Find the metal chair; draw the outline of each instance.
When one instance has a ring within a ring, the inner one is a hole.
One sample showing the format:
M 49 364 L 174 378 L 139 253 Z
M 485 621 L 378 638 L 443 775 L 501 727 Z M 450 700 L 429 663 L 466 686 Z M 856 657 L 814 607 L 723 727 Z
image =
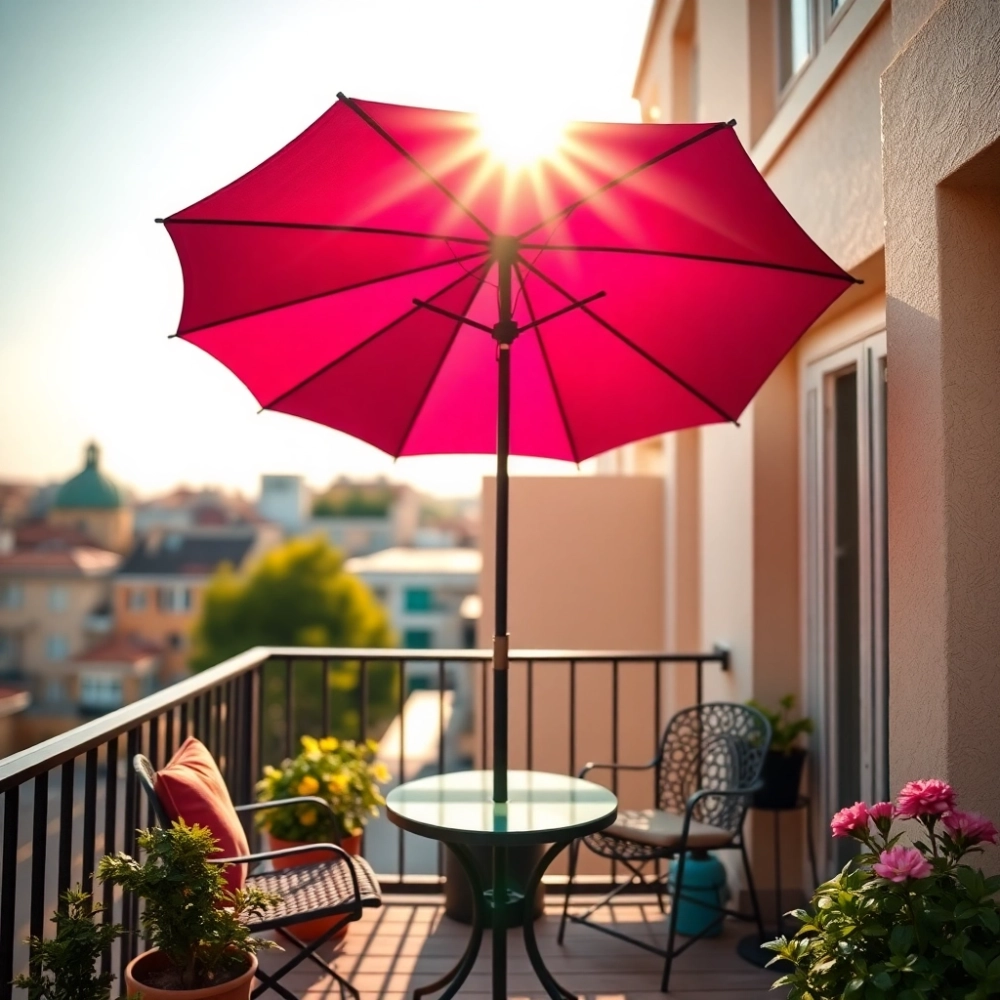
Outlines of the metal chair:
M 219 864 L 245 863 L 251 867 L 267 860 L 318 851 L 328 853 L 329 860 L 286 869 L 247 874 L 246 885 L 281 895 L 282 901 L 267 911 L 264 918 L 248 925 L 253 932 L 273 930 L 297 948 L 296 953 L 274 973 L 257 972 L 258 984 L 251 995 L 254 999 L 270 987 L 287 1000 L 300 999 L 278 981 L 308 958 L 338 983 L 342 1000 L 346 991 L 356 1000 L 361 1000 L 358 990 L 317 954 L 317 949 L 330 940 L 349 923 L 361 919 L 364 909 L 379 907 L 382 901 L 379 882 L 365 859 L 350 856 L 342 847 L 332 844 L 310 844 L 280 850 L 212 860 Z M 155 771 L 149 759 L 140 753 L 132 759 L 139 780 L 151 803 L 154 815 L 161 826 L 169 827 L 171 822 L 155 790 Z M 305 803 L 330 811 L 330 805 L 319 797 L 301 796 L 287 799 L 235 806 L 236 813 L 242 814 L 282 805 Z M 290 928 L 305 921 L 338 916 L 342 917 L 320 936 L 307 943 L 298 938 Z
M 586 925 L 665 957 L 661 989 L 667 993 L 673 959 L 721 923 L 726 915 L 755 920 L 763 937 L 763 924 L 743 837 L 744 818 L 755 791 L 762 787 L 760 776 L 771 735 L 771 726 L 762 714 L 750 706 L 730 703 L 709 703 L 679 711 L 667 725 L 656 758 L 644 765 L 587 764 L 580 773 L 581 778 L 595 770 L 628 771 L 656 770 L 657 809 L 620 811 L 613 826 L 575 842 L 570 849 L 569 876 L 558 938 L 563 943 L 567 921 Z M 713 850 L 737 850 L 741 854 L 753 911 L 752 916 L 718 906 L 719 917 L 699 934 L 676 946 L 677 900 L 682 897 L 686 853 Z M 667 945 L 664 950 L 589 919 L 626 889 L 638 883 L 654 889 L 662 912 L 664 888 L 672 898 L 668 924 Z M 596 854 L 623 864 L 632 876 L 579 915 L 568 912 L 581 843 Z M 671 883 L 670 872 L 660 873 L 660 862 L 676 859 L 676 878 Z M 648 878 L 643 871 L 648 864 L 656 864 L 657 872 Z

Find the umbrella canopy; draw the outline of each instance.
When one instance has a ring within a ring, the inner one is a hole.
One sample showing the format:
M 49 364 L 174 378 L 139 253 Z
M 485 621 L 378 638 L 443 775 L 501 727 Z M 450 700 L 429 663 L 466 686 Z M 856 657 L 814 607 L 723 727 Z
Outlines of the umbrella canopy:
M 335 105 L 289 145 L 234 183 L 165 220 L 183 268 L 185 292 L 178 336 L 212 354 L 245 383 L 263 408 L 289 413 L 345 431 L 395 456 L 440 453 L 497 453 L 497 489 L 493 747 L 494 800 L 504 804 L 507 794 L 507 453 L 580 461 L 630 441 L 686 427 L 736 419 L 804 330 L 854 281 L 810 240 L 771 193 L 727 123 L 654 125 L 575 123 L 566 129 L 557 150 L 530 168 L 509 169 L 490 152 L 476 115 L 350 100 L 342 95 Z
M 336 427 L 395 456 L 435 453 L 492 453 L 496 447 L 496 344 L 480 327 L 455 321 L 458 314 L 491 329 L 497 319 L 499 236 L 513 237 L 512 319 L 523 331 L 512 347 L 510 452 L 577 462 L 630 441 L 685 427 L 735 419 L 808 325 L 853 281 L 794 222 L 757 172 L 729 123 L 648 125 L 576 123 L 567 127 L 557 150 L 532 169 L 508 170 L 487 149 L 476 115 L 342 99 L 276 155 L 230 185 L 165 220 L 183 267 L 185 293 L 178 334 L 220 360 L 245 383 L 261 406 Z M 603 296 L 533 327 L 538 320 L 601 292 Z M 414 305 L 414 299 L 437 306 L 440 312 Z

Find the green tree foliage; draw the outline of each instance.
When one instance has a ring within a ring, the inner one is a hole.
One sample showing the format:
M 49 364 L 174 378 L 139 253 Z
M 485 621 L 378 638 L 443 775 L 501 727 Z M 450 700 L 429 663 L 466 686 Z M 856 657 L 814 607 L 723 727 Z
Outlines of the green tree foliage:
M 255 646 L 389 648 L 395 641 L 386 612 L 363 582 L 344 570 L 344 557 L 322 538 L 294 539 L 266 554 L 247 576 L 241 577 L 225 566 L 218 571 L 206 590 L 202 615 L 195 628 L 192 669 L 200 671 Z M 322 717 L 323 666 L 320 662 L 292 661 L 293 732 L 286 733 L 285 663 L 270 663 L 264 671 L 264 724 L 263 761 L 275 763 L 286 756 L 285 746 L 295 747 L 304 733 L 333 735 L 341 739 L 379 736 L 394 713 L 399 693 L 398 663 L 370 662 L 363 671 L 360 662 L 333 661 L 327 669 L 330 713 L 329 724 Z M 362 688 L 366 689 L 367 729 L 361 734 Z

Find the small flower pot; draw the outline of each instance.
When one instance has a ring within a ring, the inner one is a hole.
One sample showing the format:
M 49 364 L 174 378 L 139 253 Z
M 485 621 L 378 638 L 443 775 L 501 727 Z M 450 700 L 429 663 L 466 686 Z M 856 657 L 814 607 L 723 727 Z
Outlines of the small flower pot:
M 247 971 L 221 984 L 191 990 L 162 988 L 147 985 L 144 979 L 167 967 L 168 961 L 165 955 L 155 948 L 141 954 L 128 963 L 125 970 L 126 993 L 130 996 L 137 995 L 146 1000 L 249 1000 L 258 964 L 256 956 L 249 956 Z
M 756 808 L 769 809 L 789 809 L 794 807 L 798 801 L 801 778 L 807 751 L 796 748 L 786 753 L 774 751 L 767 751 L 761 775 L 764 787 L 755 794 L 753 804 Z
M 290 932 L 304 941 L 310 942 L 321 936 L 343 919 L 341 915 L 296 923 L 288 928 Z M 294 855 L 270 859 L 272 866 L 279 870 L 330 861 L 330 856 L 328 852 L 317 850 Z M 352 856 L 359 856 L 361 847 L 361 834 L 340 839 L 340 846 Z M 308 846 L 308 842 L 296 841 L 287 841 L 268 834 L 270 850 L 281 850 L 293 847 Z M 349 924 L 345 924 L 343 928 L 330 939 L 334 942 L 342 940 L 348 932 Z

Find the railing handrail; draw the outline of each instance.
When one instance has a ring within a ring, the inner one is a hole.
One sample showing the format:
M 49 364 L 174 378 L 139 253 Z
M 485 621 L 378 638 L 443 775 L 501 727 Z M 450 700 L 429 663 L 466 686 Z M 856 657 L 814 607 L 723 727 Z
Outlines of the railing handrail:
M 225 682 L 243 675 L 269 660 L 323 661 L 344 660 L 430 662 L 450 661 L 489 662 L 492 658 L 492 650 L 460 649 L 415 650 L 338 647 L 273 647 L 257 646 L 144 698 L 0 760 L 0 794 L 110 741 Z M 711 653 L 671 653 L 647 651 L 541 650 L 512 650 L 508 656 L 511 662 L 559 663 L 568 662 L 649 662 L 686 664 L 719 662 L 724 670 L 728 669 L 729 651 L 717 646 Z

